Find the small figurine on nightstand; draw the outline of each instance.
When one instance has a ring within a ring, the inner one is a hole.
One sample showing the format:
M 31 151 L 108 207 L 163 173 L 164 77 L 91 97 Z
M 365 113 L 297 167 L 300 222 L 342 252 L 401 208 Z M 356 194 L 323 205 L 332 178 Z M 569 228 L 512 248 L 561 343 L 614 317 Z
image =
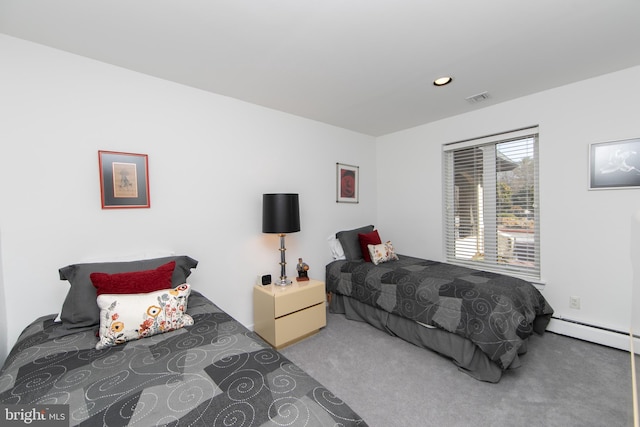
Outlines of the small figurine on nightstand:
M 298 261 L 297 268 L 298 274 L 297 281 L 305 281 L 309 280 L 308 273 L 309 268 L 308 264 L 304 263 L 302 258 L 299 258 Z

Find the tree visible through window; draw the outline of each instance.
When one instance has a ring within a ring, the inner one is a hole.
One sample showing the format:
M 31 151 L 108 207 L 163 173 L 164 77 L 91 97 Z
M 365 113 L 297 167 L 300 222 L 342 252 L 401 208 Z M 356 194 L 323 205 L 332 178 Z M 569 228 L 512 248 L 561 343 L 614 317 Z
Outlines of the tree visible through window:
M 539 279 L 539 213 L 537 199 L 538 178 L 537 167 L 537 128 L 444 146 L 445 174 L 445 236 L 447 261 L 471 266 L 482 269 L 516 274 Z

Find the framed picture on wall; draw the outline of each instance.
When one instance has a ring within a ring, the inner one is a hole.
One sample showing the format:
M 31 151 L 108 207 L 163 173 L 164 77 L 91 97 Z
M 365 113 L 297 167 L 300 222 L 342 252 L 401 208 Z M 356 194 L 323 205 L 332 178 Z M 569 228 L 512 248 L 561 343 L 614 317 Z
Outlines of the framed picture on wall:
M 98 151 L 99 160 L 100 182 L 102 209 L 133 208 L 150 208 L 148 169 L 148 155 L 140 154 L 106 151 Z
M 590 161 L 589 170 L 589 189 L 593 190 L 602 189 L 640 188 L 640 138 L 591 144 L 589 156 Z
M 359 203 L 359 167 L 355 166 L 338 163 L 336 164 L 337 178 L 336 176 L 337 187 L 336 203 Z

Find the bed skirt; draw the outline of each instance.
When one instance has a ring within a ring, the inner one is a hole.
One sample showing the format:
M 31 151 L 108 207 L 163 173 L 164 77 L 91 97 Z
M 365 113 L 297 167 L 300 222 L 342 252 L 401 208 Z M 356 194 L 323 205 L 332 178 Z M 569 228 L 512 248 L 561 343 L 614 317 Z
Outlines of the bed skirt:
M 419 323 L 362 303 L 350 297 L 338 294 L 332 294 L 330 301 L 330 313 L 344 314 L 347 319 L 366 322 L 377 328 L 417 346 L 431 350 L 452 360 L 458 367 L 460 371 L 464 372 L 478 380 L 494 383 L 499 381 L 503 373 L 502 369 L 468 339 L 438 328 L 425 326 Z M 509 369 L 520 367 L 520 363 L 517 358 Z M 520 349 L 519 354 L 526 352 L 526 341 Z

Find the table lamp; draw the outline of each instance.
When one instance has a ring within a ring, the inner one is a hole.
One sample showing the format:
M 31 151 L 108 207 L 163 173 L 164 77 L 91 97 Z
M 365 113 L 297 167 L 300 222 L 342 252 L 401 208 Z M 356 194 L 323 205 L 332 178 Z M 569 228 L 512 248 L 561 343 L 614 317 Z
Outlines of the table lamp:
M 280 239 L 280 247 L 281 259 L 280 263 L 281 269 L 280 280 L 274 284 L 284 286 L 292 283 L 286 278 L 285 241 L 285 234 L 300 231 L 299 202 L 298 194 L 282 193 L 276 193 L 274 194 L 263 194 L 263 205 L 262 228 L 262 233 L 275 233 L 279 235 Z

